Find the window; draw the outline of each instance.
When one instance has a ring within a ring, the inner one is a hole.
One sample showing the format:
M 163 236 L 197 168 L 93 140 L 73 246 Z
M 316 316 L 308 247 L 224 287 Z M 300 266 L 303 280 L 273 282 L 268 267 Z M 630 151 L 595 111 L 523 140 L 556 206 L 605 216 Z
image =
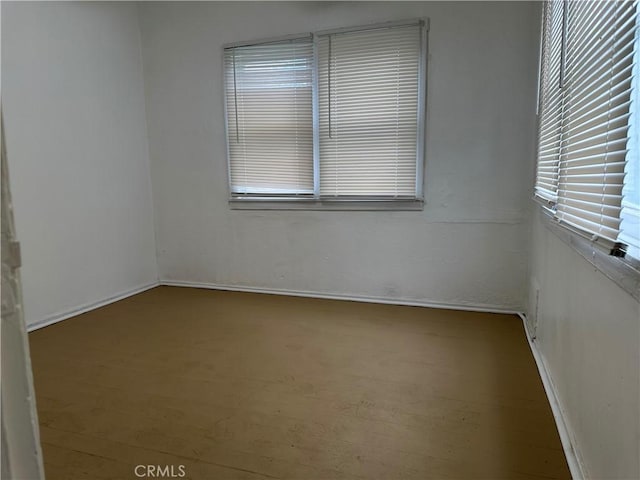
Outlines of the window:
M 313 77 L 313 46 L 309 38 L 271 44 L 263 44 L 225 50 L 226 90 L 228 145 L 230 160 L 230 185 L 233 194 L 305 195 L 314 193 L 313 155 L 312 83 Z
M 619 240 L 623 243 L 628 245 L 627 252 L 631 256 L 640 260 L 640 29 L 636 28 L 634 60 L 632 84 L 632 96 L 630 108 L 630 131 L 627 151 L 622 204 L 620 233 Z M 640 24 L 640 16 L 637 23 Z
M 373 205 L 377 207 L 421 206 L 424 139 L 426 45 L 426 28 L 422 20 L 322 32 L 272 41 L 228 46 L 224 49 L 225 89 L 230 195 L 233 202 L 272 202 L 327 206 L 340 203 Z
M 535 196 L 550 209 L 559 223 L 589 238 L 615 255 L 639 258 L 640 236 L 640 199 L 638 133 L 640 116 L 637 103 L 638 97 L 637 64 L 639 44 L 637 26 L 639 22 L 637 2 L 577 2 L 553 0 L 545 3 L 544 12 L 540 86 L 538 159 L 535 189 Z

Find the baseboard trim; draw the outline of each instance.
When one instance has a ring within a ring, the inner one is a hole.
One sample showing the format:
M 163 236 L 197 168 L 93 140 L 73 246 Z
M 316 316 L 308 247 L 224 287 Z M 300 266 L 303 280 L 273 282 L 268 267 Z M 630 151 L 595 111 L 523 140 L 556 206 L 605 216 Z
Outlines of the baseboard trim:
M 371 303 L 426 307 L 442 309 L 518 315 L 520 311 L 492 305 L 465 303 L 443 303 L 439 302 L 386 297 L 351 295 L 326 292 L 303 291 L 254 287 L 236 285 L 216 284 L 212 283 L 169 280 L 160 280 L 160 285 L 165 286 L 199 288 L 215 290 L 233 291 L 303 297 Z
M 531 351 L 536 363 L 554 418 L 571 475 L 574 480 L 581 480 L 586 479 L 585 470 L 577 455 L 573 439 L 558 398 L 554 384 L 545 363 L 544 359 L 537 347 L 535 340 L 531 336 L 527 326 L 525 314 L 519 313 Z
M 156 281 L 120 293 L 98 302 L 83 305 L 65 312 L 53 315 L 29 325 L 27 325 L 27 331 L 31 332 L 70 318 L 113 303 L 143 292 L 155 287 L 159 286 L 160 282 Z

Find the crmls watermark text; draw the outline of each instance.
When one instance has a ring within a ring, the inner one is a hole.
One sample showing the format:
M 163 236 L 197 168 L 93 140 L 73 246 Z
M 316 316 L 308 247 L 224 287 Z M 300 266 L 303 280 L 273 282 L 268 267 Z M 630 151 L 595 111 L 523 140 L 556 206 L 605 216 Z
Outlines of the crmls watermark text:
M 144 478 L 183 478 L 186 474 L 186 470 L 184 465 L 136 465 L 134 472 L 137 477 Z

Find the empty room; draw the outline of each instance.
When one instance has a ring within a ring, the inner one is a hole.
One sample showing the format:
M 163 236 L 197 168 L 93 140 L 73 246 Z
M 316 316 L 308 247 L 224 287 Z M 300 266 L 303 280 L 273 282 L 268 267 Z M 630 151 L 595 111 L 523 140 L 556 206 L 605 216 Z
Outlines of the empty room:
M 1 2 L 2 218 L 2 480 L 163 479 L 523 479 L 640 479 L 640 9 L 637 1 L 549 1 L 486 2 L 239 1 Z

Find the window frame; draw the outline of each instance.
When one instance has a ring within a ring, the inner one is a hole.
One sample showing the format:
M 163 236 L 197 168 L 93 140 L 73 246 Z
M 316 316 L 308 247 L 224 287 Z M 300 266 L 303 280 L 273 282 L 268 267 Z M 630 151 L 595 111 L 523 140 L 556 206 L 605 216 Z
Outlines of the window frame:
M 615 255 L 609 243 L 599 241 L 595 239 L 588 233 L 559 220 L 556 216 L 556 204 L 538 195 L 535 188 L 535 179 L 531 199 L 537 207 L 534 213 L 538 216 L 544 227 L 575 251 L 599 271 L 636 300 L 640 300 L 640 259 L 629 256 L 620 257 Z M 535 164 L 537 177 L 540 125 L 542 114 L 541 106 L 542 86 L 542 73 L 544 42 L 545 2 L 541 2 L 538 40 L 540 41 L 537 73 L 536 112 L 536 147 Z M 566 31 L 566 12 L 563 19 L 563 37 Z
M 426 154 L 426 120 L 429 18 L 422 17 L 416 19 L 386 22 L 350 27 L 346 27 L 246 41 L 227 43 L 222 46 L 222 90 L 224 114 L 227 176 L 227 197 L 230 208 L 240 210 L 390 210 L 407 211 L 424 210 L 424 190 Z M 421 30 L 418 75 L 416 162 L 415 197 L 365 196 L 347 196 L 326 198 L 320 195 L 319 99 L 318 70 L 318 37 L 324 35 L 408 26 L 421 25 Z M 246 193 L 242 194 L 234 193 L 231 188 L 231 159 L 229 143 L 229 118 L 226 97 L 226 72 L 224 66 L 225 49 L 289 41 L 310 38 L 313 45 L 312 117 L 313 131 L 313 174 L 314 194 L 278 194 Z

